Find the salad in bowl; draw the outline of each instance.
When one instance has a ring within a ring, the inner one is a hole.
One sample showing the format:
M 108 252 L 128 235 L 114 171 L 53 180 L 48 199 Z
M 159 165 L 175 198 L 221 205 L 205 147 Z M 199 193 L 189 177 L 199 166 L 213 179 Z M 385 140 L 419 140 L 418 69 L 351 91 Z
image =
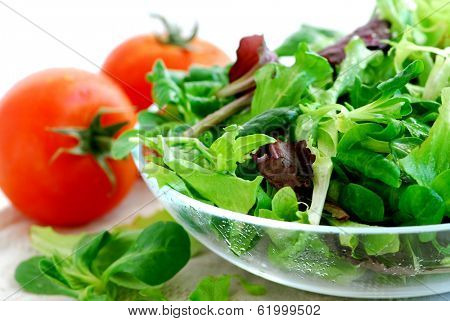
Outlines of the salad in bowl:
M 378 0 L 375 12 L 366 24 L 346 36 L 334 30 L 303 26 L 274 51 L 268 48 L 261 34 L 242 38 L 238 47 L 236 61 L 225 68 L 193 66 L 188 72 L 169 70 L 159 60 L 147 77 L 153 84 L 152 94 L 155 104 L 138 115 L 139 127 L 124 133 L 113 145 L 115 158 L 124 158 L 132 151 L 146 181 L 176 219 L 192 234 L 215 252 L 247 270 L 272 280 L 302 289 L 330 294 L 361 297 L 402 297 L 450 292 L 450 52 L 449 5 L 443 1 L 416 0 L 412 5 L 401 0 Z

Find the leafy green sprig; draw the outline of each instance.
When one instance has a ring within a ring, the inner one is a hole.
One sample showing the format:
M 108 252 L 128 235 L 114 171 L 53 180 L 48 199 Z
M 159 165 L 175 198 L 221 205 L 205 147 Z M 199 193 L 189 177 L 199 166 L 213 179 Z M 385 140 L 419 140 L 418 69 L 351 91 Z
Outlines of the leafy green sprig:
M 60 234 L 48 227 L 32 226 L 30 233 L 32 245 L 40 254 L 22 262 L 16 269 L 15 278 L 24 290 L 35 294 L 52 295 L 65 295 L 80 300 L 166 300 L 166 282 L 181 270 L 192 256 L 197 255 L 201 249 L 195 240 L 190 241 L 186 232 L 177 224 L 173 222 L 167 212 L 161 211 L 148 218 L 137 217 L 131 224 L 117 226 L 110 232 L 104 231 L 91 234 L 84 233 L 76 234 Z M 259 285 L 250 283 L 241 276 L 223 275 L 218 277 L 209 276 L 202 279 L 190 296 L 189 300 L 229 300 L 231 279 L 236 279 L 250 295 L 261 295 L 265 293 L 265 288 Z

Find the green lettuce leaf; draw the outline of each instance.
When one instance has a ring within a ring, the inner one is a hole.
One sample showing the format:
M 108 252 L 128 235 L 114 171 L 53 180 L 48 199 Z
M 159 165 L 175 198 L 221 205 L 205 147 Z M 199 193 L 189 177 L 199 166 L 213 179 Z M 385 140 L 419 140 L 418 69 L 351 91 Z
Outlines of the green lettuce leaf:
M 326 59 L 311 51 L 305 43 L 301 43 L 295 55 L 296 61 L 294 65 L 289 67 L 276 63 L 271 63 L 259 69 L 255 75 L 256 84 L 256 88 L 253 100 L 251 106 L 252 115 L 255 116 L 271 108 L 282 107 L 297 105 L 308 86 L 315 84 L 323 85 L 323 83 L 329 80 L 332 73 L 332 69 Z
M 272 200 L 272 209 L 275 215 L 286 221 L 291 221 L 298 220 L 296 214 L 298 210 L 298 202 L 296 194 L 291 187 L 287 186 L 277 191 Z
M 246 160 L 250 158 L 249 154 L 255 151 L 262 146 L 277 141 L 273 138 L 263 134 L 255 134 L 244 136 L 237 138 L 240 128 L 234 124 L 224 129 L 225 133 L 215 141 L 210 147 L 211 153 L 216 156 L 216 171 L 222 172 L 223 171 L 234 173 L 238 163 L 242 163 Z
M 252 181 L 245 180 L 235 176 L 216 172 L 205 169 L 193 163 L 183 160 L 173 160 L 166 164 L 181 177 L 191 186 L 192 186 L 199 195 L 212 202 L 219 207 L 245 214 L 252 208 L 256 200 L 257 189 L 262 181 L 263 177 L 259 176 Z
M 416 148 L 406 157 L 400 160 L 400 163 L 406 173 L 415 179 L 421 185 L 430 187 L 434 179 L 441 173 L 450 168 L 450 88 L 445 88 L 442 92 L 442 104 L 439 110 L 439 115 L 431 129 L 428 137 L 421 145 Z
M 52 256 L 56 254 L 63 257 L 69 257 L 72 253 L 77 244 L 86 236 L 86 233 L 74 234 L 66 234 L 66 235 L 55 232 L 52 227 L 44 227 L 35 225 L 30 228 L 30 234 L 31 246 L 38 251 L 43 255 L 48 256 Z
M 152 162 L 150 162 L 145 165 L 143 172 L 150 177 L 154 177 L 157 181 L 159 188 L 166 185 L 179 192 L 188 196 L 193 197 L 193 196 L 183 180 L 172 171 L 162 166 L 160 166 Z
M 414 27 L 414 38 L 418 43 L 429 46 L 444 48 L 450 46 L 450 40 L 449 36 L 450 24 L 448 17 L 450 16 L 450 8 L 447 0 L 414 0 L 412 4 L 406 0 L 377 0 L 377 9 L 381 18 L 388 20 L 392 24 L 391 29 L 395 37 L 400 36 L 406 29 Z
M 400 249 L 400 239 L 398 234 L 376 234 L 356 235 L 343 232 L 339 234 L 339 238 L 341 245 L 351 248 L 353 257 L 355 254 L 355 249 L 361 244 L 367 255 L 374 256 L 381 256 L 381 255 L 397 253 Z M 339 227 L 373 227 L 368 225 L 358 223 L 351 221 L 341 221 L 329 218 L 328 220 L 331 225 Z
M 438 98 L 443 88 L 449 86 L 450 82 L 450 56 L 444 57 L 436 54 L 434 66 L 431 70 L 425 85 L 423 95 L 424 99 L 434 100 Z
M 321 28 L 316 27 L 308 25 L 302 25 L 298 31 L 288 37 L 274 52 L 280 57 L 285 56 L 292 56 L 296 53 L 299 44 L 303 42 L 308 44 L 313 51 L 317 52 L 334 43 L 337 42 L 342 35 L 337 31 Z
M 350 88 L 354 83 L 356 79 L 369 63 L 376 55 L 373 51 L 367 49 L 365 43 L 359 38 L 354 38 L 349 42 L 345 48 L 345 58 L 341 64 L 339 73 L 332 87 L 325 92 L 321 98 L 324 103 L 335 103 L 340 95 Z

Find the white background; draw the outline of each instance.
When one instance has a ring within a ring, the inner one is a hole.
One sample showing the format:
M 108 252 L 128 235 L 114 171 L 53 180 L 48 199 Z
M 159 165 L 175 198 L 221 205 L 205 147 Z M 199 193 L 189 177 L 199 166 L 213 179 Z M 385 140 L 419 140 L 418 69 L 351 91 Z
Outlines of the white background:
M 291 33 L 297 30 L 302 23 L 306 23 L 350 32 L 356 27 L 367 21 L 375 5 L 375 0 L 273 0 L 269 1 L 265 0 L 202 0 L 43 0 L 0 0 L 0 97 L 16 82 L 32 72 L 51 67 L 77 67 L 96 72 L 110 51 L 121 42 L 130 36 L 155 31 L 162 31 L 159 23 L 149 18 L 149 13 L 160 13 L 177 22 L 188 31 L 196 20 L 200 26 L 200 37 L 207 39 L 223 49 L 233 58 L 239 39 L 243 36 L 257 33 L 265 34 L 269 47 L 275 48 Z M 26 20 L 25 17 L 88 59 L 94 63 L 87 61 Z M 5 6 L 11 7 L 16 13 Z
M 257 302 L 253 301 L 239 302 L 194 302 L 59 302 L 55 305 L 55 302 L 0 302 L 0 317 L 3 313 L 7 321 L 24 320 L 36 320 L 56 321 L 103 320 L 115 321 L 138 320 L 168 320 L 193 321 L 212 320 L 217 321 L 254 320 L 263 321 L 268 320 L 272 321 L 299 320 L 340 320 L 353 321 L 406 320 L 410 321 L 421 320 L 433 320 L 446 319 L 442 317 L 448 314 L 448 305 L 444 302 L 390 302 L 385 301 L 339 302 L 324 302 L 320 301 L 300 302 Z M 203 316 L 199 315 L 181 316 L 175 319 L 172 315 L 142 316 L 130 316 L 127 308 L 158 308 L 160 312 L 164 308 L 186 308 L 197 309 L 202 308 L 206 310 L 208 306 L 216 311 L 220 308 L 227 309 L 242 308 L 244 313 L 239 316 Z M 275 311 L 273 306 L 282 304 L 291 305 L 320 305 L 320 315 L 278 315 L 258 314 L 258 307 L 262 304 L 267 312 L 267 306 L 271 305 L 271 311 Z M 36 316 L 42 316 L 38 320 Z

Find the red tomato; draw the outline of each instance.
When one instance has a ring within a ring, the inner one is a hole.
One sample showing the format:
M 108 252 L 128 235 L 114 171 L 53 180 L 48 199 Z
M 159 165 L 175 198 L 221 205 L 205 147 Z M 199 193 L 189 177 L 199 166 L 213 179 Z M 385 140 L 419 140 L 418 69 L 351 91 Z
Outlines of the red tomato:
M 168 39 L 175 38 L 179 41 L 185 41 L 183 45 L 171 43 L 169 40 L 163 41 L 158 35 L 148 34 L 134 37 L 124 42 L 112 51 L 106 60 L 103 66 L 104 73 L 109 76 L 120 85 L 127 94 L 132 102 L 139 110 L 144 109 L 150 106 L 152 102 L 151 95 L 151 85 L 146 79 L 146 74 L 151 71 L 156 60 L 162 59 L 164 63 L 169 69 L 186 70 L 193 64 L 197 64 L 209 66 L 216 65 L 222 66 L 227 64 L 229 60 L 228 56 L 222 51 L 215 46 L 207 42 L 194 37 L 193 40 L 182 40 L 179 34 L 166 37 Z
M 36 73 L 22 80 L 8 92 L 0 102 L 0 187 L 15 206 L 26 215 L 44 224 L 69 226 L 84 224 L 104 214 L 118 204 L 128 192 L 136 178 L 136 170 L 131 157 L 118 161 L 107 158 L 108 144 L 112 137 L 94 135 L 83 147 L 80 155 L 71 154 L 68 150 L 78 145 L 79 140 L 54 129 L 71 128 L 87 129 L 102 107 L 108 107 L 112 112 L 102 114 L 100 121 L 102 127 L 122 122 L 128 122 L 121 130 L 132 127 L 135 120 L 134 112 L 128 99 L 119 87 L 106 77 L 74 69 L 52 69 Z M 106 166 L 115 177 L 115 185 L 97 161 L 100 153 L 104 156 Z M 62 148 L 66 150 L 55 158 L 55 153 Z

